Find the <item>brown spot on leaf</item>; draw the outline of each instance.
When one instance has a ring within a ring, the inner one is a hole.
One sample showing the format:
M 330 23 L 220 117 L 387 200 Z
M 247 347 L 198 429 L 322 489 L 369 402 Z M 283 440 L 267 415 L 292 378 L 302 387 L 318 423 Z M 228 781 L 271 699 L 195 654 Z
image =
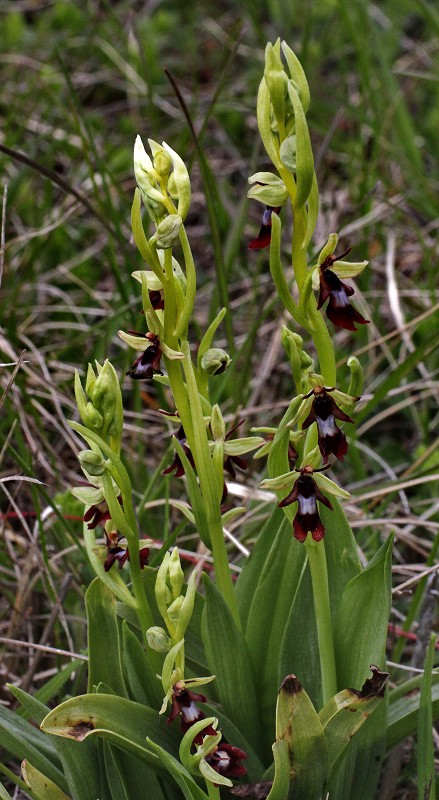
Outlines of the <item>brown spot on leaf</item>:
M 90 731 L 94 730 L 94 724 L 89 720 L 85 720 L 77 723 L 67 730 L 67 735 L 80 741 L 84 739 Z
M 376 696 L 384 696 L 386 684 L 389 677 L 389 673 L 382 671 L 375 665 L 371 665 L 370 668 L 372 672 L 372 677 L 366 680 L 361 690 L 350 689 L 360 699 L 364 699 Z
M 288 694 L 293 695 L 298 693 L 302 691 L 302 686 L 296 676 L 291 674 L 284 679 L 280 688 Z

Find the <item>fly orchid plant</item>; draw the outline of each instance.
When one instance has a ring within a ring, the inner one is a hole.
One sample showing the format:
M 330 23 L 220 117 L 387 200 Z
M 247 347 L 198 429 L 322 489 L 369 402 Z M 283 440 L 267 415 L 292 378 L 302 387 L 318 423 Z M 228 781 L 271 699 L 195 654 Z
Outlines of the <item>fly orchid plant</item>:
M 24 775 L 35 797 L 78 800 L 132 799 L 146 792 L 149 800 L 218 800 L 221 794 L 275 800 L 372 799 L 387 749 L 413 730 L 414 713 L 428 695 L 422 678 L 409 680 L 410 711 L 398 702 L 404 694 L 400 687 L 388 693 L 385 651 L 391 600 L 391 538 L 384 542 L 369 564 L 361 565 L 353 534 L 339 502 L 350 496 L 338 483 L 337 466 L 349 454 L 345 428 L 355 425 L 355 408 L 362 391 L 362 369 L 356 357 L 348 358 L 349 380 L 337 370 L 333 334 L 340 327 L 353 332 L 368 321 L 350 301 L 355 289 L 345 280 L 359 275 L 368 263 L 345 261 L 349 249 L 337 256 L 338 236 L 332 232 L 314 264 L 307 257 L 318 215 L 319 195 L 306 116 L 310 99 L 305 73 L 290 46 L 279 42 L 267 45 L 257 104 L 258 130 L 273 169 L 251 176 L 249 196 L 264 205 L 260 233 L 248 244 L 251 250 L 269 249 L 269 266 L 278 295 L 292 321 L 282 329 L 282 341 L 291 365 L 295 393 L 278 428 L 257 428 L 251 436 L 236 436 L 237 426 L 228 430 L 219 406 L 211 401 L 211 383 L 229 366 L 230 358 L 213 340 L 226 311 L 221 310 L 195 350 L 188 334 L 196 296 L 196 269 L 185 227 L 191 196 L 190 178 L 182 158 L 167 144 L 149 140 L 150 156 L 138 136 L 134 149 L 134 172 L 137 184 L 132 211 L 132 230 L 144 266 L 132 274 L 141 288 L 144 330 L 119 332 L 120 339 L 137 354 L 127 374 L 131 380 L 157 381 L 166 386 L 171 407 L 164 413 L 176 427 L 172 441 L 175 455 L 163 472 L 186 482 L 189 504 L 175 501 L 212 555 L 215 581 L 205 575 L 200 589 L 196 570 L 186 579 L 178 548 L 165 548 L 158 569 L 147 565 L 154 543 L 139 530 L 131 482 L 122 457 L 123 409 L 119 380 L 110 362 L 89 366 L 84 386 L 77 374 L 74 388 L 81 421 L 70 425 L 88 444 L 78 457 L 87 482 L 72 491 L 84 504 L 84 541 L 96 578 L 86 593 L 89 637 L 89 691 L 51 710 L 16 688 L 13 692 L 40 724 Z M 253 451 L 258 459 L 268 455 L 268 475 L 261 487 L 276 493 L 278 500 L 234 583 L 225 535 L 226 524 L 246 509 L 224 509 L 228 477 L 247 467 L 246 456 Z M 283 207 L 292 208 L 291 260 L 293 279 L 283 265 Z M 147 234 L 141 212 L 142 202 L 153 233 Z

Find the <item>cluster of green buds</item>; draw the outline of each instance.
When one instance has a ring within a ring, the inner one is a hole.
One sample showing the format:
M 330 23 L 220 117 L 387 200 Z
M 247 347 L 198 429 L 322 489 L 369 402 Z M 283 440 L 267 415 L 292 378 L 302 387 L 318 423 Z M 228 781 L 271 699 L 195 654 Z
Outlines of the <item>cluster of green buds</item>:
M 85 390 L 82 386 L 79 373 L 75 370 L 75 396 L 80 417 L 85 427 L 99 435 L 104 441 L 108 442 L 115 453 L 119 454 L 123 423 L 123 411 L 121 394 L 117 375 L 111 363 L 107 359 L 102 366 L 95 361 L 96 370 L 89 363 L 85 383 Z M 103 474 L 98 472 L 93 472 L 89 467 L 88 472 L 92 474 Z M 100 466 L 95 466 L 99 471 Z
M 161 249 L 166 249 L 172 245 L 178 236 L 181 224 L 185 219 L 189 210 L 191 197 L 191 189 L 189 176 L 185 164 L 177 153 L 164 142 L 160 145 L 152 139 L 148 139 L 153 159 L 147 153 L 140 137 L 137 136 L 134 149 L 134 170 L 136 181 L 142 196 L 146 209 L 157 226 L 155 240 Z M 177 208 L 170 208 L 169 198 L 177 202 Z M 168 220 L 166 226 L 159 231 L 160 226 L 165 218 Z

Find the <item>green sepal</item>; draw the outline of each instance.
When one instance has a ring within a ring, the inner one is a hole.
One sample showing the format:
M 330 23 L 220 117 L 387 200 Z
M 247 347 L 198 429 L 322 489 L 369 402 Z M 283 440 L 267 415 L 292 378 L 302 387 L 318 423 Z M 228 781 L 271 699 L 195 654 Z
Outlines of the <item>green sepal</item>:
M 264 76 L 268 89 L 275 119 L 276 119 L 278 130 L 281 131 L 285 128 L 285 91 L 287 78 L 283 68 L 280 56 L 280 41 L 278 40 L 274 46 L 270 42 L 266 44 L 265 53 L 265 65 Z
M 138 250 L 150 269 L 155 273 L 160 282 L 164 282 L 164 274 L 156 250 L 148 244 L 143 226 L 141 215 L 141 201 L 140 190 L 136 188 L 131 213 L 131 221 L 134 240 Z
M 270 102 L 270 93 L 265 78 L 263 78 L 259 87 L 257 101 L 257 116 L 259 132 L 266 151 L 273 164 L 278 170 L 282 168 L 282 163 L 279 156 L 279 149 L 276 136 L 272 131 L 271 125 Z
M 281 45 L 291 77 L 298 87 L 301 105 L 305 114 L 307 113 L 310 102 L 310 93 L 306 75 L 299 60 L 293 51 L 285 41 L 282 41 Z

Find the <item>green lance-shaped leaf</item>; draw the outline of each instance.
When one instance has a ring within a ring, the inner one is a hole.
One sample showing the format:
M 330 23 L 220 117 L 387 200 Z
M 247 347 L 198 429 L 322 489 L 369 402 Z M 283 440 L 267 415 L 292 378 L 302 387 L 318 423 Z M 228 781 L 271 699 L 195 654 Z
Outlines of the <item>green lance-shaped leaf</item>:
M 155 769 L 160 768 L 160 762 L 145 742 L 148 735 L 172 754 L 177 755 L 180 736 L 177 726 L 167 726 L 156 710 L 115 695 L 101 694 L 90 694 L 76 697 L 66 701 L 49 713 L 42 722 L 41 728 L 44 732 L 81 742 L 95 736 L 101 737 L 111 742 L 121 749 L 137 756 Z
M 31 790 L 36 800 L 70 800 L 69 796 L 62 791 L 57 785 L 29 763 L 26 759 L 22 764 L 22 772 L 24 780 L 27 785 Z
M 422 687 L 423 676 L 418 676 L 406 682 L 389 693 L 389 721 L 387 733 L 387 748 L 390 749 L 399 742 L 418 731 L 418 723 L 420 703 L 420 687 Z M 431 676 L 431 703 L 433 720 L 439 719 L 439 673 L 435 672 Z
M 11 796 L 9 794 L 0 782 L 0 800 L 12 800 Z
M 339 686 L 358 686 L 364 684 L 371 662 L 383 667 L 388 622 L 391 604 L 391 559 L 393 536 L 390 536 L 375 555 L 367 567 L 349 582 L 343 592 L 336 621 L 334 635 L 338 682 Z
M 104 742 L 103 752 L 106 778 L 111 791 L 111 800 L 132 800 L 143 796 L 147 787 L 148 800 L 165 800 L 165 796 L 158 778 L 154 773 L 151 768 L 142 763 L 139 759 L 122 752 L 112 744 Z
M 104 585 L 100 579 L 96 578 L 88 587 L 85 598 L 88 626 L 88 644 L 89 660 L 88 689 L 91 693 L 100 683 L 104 683 L 120 696 L 127 696 L 121 668 L 121 656 L 118 626 L 116 615 L 116 601 L 112 592 Z
M 206 594 L 203 636 L 209 671 L 216 676 L 216 690 L 225 713 L 229 718 L 255 746 L 259 755 L 260 744 L 256 748 L 257 734 L 260 728 L 260 722 L 258 696 L 250 658 L 245 640 L 221 594 L 205 574 L 203 580 Z
M 95 741 L 83 742 L 80 746 L 60 737 L 44 735 L 41 741 L 58 754 L 62 766 L 63 776 L 67 782 L 66 791 L 76 800 L 94 800 L 99 794 L 99 764 Z M 38 723 L 41 723 L 49 711 L 48 707 L 38 700 L 17 687 L 9 686 L 10 690 L 30 717 Z M 40 733 L 34 726 L 29 726 L 30 731 Z M 26 756 L 30 755 L 26 748 Z
M 331 497 L 332 510 L 328 509 L 321 503 L 320 508 L 320 516 L 327 533 L 324 543 L 326 555 L 331 609 L 333 623 L 336 619 L 340 603 L 347 584 L 361 572 L 361 566 L 358 555 L 358 548 L 352 531 L 340 502 L 336 497 Z
M 321 721 L 310 699 L 295 675 L 290 675 L 285 678 L 279 691 L 276 714 L 276 743 L 281 746 L 278 749 L 278 759 L 275 765 L 275 780 L 268 800 L 287 800 L 288 794 L 281 794 L 278 790 L 276 784 L 286 785 L 286 774 L 291 779 L 294 796 L 308 800 L 320 800 L 327 772 L 327 745 Z M 287 744 L 288 760 L 286 758 L 285 746 Z M 273 751 L 276 759 L 276 744 Z
M 0 747 L 21 761 L 24 757 L 30 759 L 34 766 L 66 792 L 68 788 L 61 767 L 57 752 L 52 741 L 43 735 L 41 731 L 14 713 L 9 709 L 0 704 Z
M 151 751 L 155 753 L 165 769 L 173 778 L 179 787 L 185 800 L 208 800 L 208 796 L 196 783 L 190 774 L 174 756 L 148 738 L 147 744 Z
M 343 757 L 345 751 L 354 736 L 377 708 L 384 700 L 384 693 L 388 675 L 372 665 L 373 677 L 366 680 L 361 690 L 347 689 L 340 692 L 332 698 L 319 713 L 319 717 L 324 727 L 328 748 L 329 772 L 329 781 L 338 763 Z
M 435 763 L 432 731 L 433 727 L 432 688 L 432 671 L 434 663 L 436 637 L 433 633 L 431 637 L 424 665 L 424 672 L 421 691 L 418 720 L 417 752 L 418 774 L 418 800 L 435 800 L 436 796 L 435 785 Z
M 162 701 L 162 692 L 160 683 L 148 657 L 138 638 L 130 629 L 125 619 L 122 624 L 123 649 L 122 652 L 123 668 L 126 684 L 130 695 L 135 702 L 143 703 L 153 708 L 159 708 Z
M 296 152 L 296 178 L 297 192 L 294 202 L 294 206 L 296 210 L 301 208 L 306 202 L 311 192 L 314 178 L 314 163 L 312 150 L 308 127 L 302 105 L 298 94 L 291 81 L 288 82 L 288 91 L 293 107 L 295 118 Z

